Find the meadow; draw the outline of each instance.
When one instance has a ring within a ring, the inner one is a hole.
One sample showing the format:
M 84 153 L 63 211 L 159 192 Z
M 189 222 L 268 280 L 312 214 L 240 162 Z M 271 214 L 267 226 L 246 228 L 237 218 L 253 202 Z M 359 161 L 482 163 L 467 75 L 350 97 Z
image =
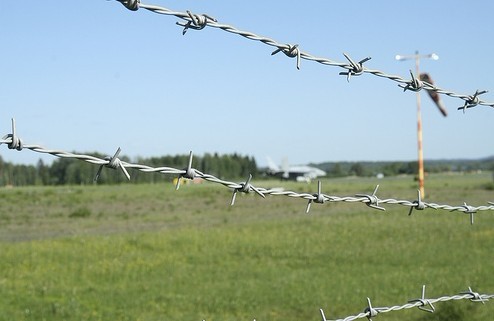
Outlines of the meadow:
M 0 196 L 0 320 L 218 320 L 320 320 L 319 308 L 324 309 L 327 319 L 337 319 L 363 312 L 370 297 L 374 307 L 400 305 L 420 296 L 422 284 L 427 284 L 426 297 L 458 294 L 470 287 L 480 293 L 494 294 L 494 212 L 478 212 L 473 226 L 465 213 L 436 210 L 415 211 L 408 217 L 408 207 L 387 204 L 385 212 L 374 210 L 360 203 L 313 204 L 309 215 L 305 213 L 306 201 L 279 196 L 263 199 L 253 193 L 238 195 L 235 206 L 229 206 L 232 191 L 210 183 L 184 185 L 176 192 L 170 180 L 163 179 L 162 183 L 142 184 L 1 188 Z M 494 199 L 492 173 L 461 175 L 431 175 L 426 178 L 427 202 L 455 205 L 485 205 Z M 380 184 L 379 198 L 416 199 L 416 182 L 407 176 L 380 179 L 348 178 L 323 180 L 323 193 L 350 197 L 357 193 L 372 193 L 376 184 Z M 414 309 L 379 315 L 376 320 L 439 320 L 462 321 L 489 320 L 494 314 L 494 302 L 475 303 L 465 300 L 437 304 L 433 314 Z M 282 186 L 293 191 L 315 193 L 317 182 L 309 184 L 261 180 L 259 185 L 270 187 Z

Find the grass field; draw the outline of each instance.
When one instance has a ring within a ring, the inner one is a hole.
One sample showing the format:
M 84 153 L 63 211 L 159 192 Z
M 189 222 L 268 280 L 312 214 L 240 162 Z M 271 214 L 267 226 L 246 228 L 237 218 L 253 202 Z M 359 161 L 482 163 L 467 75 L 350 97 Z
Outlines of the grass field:
M 324 308 L 327 319 L 337 319 L 362 312 L 366 306 L 366 297 L 371 298 L 374 307 L 400 305 L 420 296 L 422 284 L 426 284 L 429 298 L 456 294 L 471 287 L 481 293 L 494 293 L 494 212 L 480 212 L 475 217 L 475 225 L 470 225 L 468 215 L 457 212 L 427 210 L 408 215 L 408 208 L 396 205 L 386 205 L 386 212 L 373 210 L 360 203 L 313 204 L 310 215 L 305 214 L 306 201 L 284 197 L 269 197 L 262 199 L 256 195 L 238 195 L 235 207 L 230 207 L 231 190 L 210 183 L 183 186 L 176 192 L 170 182 L 151 185 L 33 187 L 0 189 L 0 320 L 253 320 L 320 320 L 319 309 Z M 441 204 L 460 205 L 465 201 L 470 205 L 483 205 L 494 200 L 491 174 L 429 176 L 426 180 L 427 201 Z M 382 179 L 335 179 L 323 181 L 323 193 L 350 197 L 357 193 L 372 193 L 376 184 L 380 184 L 378 197 L 416 200 L 416 185 L 410 177 Z M 415 309 L 379 315 L 377 320 L 489 320 L 494 314 L 494 301 L 484 305 L 467 301 L 436 304 L 436 313 L 432 314 Z M 267 187 L 283 186 L 294 191 L 315 192 L 318 184 L 283 183 L 270 181 L 260 183 Z

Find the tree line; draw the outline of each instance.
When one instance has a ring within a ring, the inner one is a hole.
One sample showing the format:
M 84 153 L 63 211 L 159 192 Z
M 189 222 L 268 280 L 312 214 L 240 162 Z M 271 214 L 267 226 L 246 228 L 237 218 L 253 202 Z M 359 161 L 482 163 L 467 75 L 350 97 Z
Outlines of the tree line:
M 360 162 L 327 162 L 313 165 L 327 172 L 329 177 L 339 177 L 352 176 L 367 177 L 374 176 L 381 173 L 385 176 L 408 175 L 416 175 L 418 171 L 418 165 L 417 161 L 376 161 L 374 162 L 366 161 Z M 455 172 L 494 171 L 494 156 L 481 159 L 475 159 L 467 160 L 463 159 L 441 160 L 426 160 L 424 166 L 425 172 L 430 173 Z
M 40 159 L 36 165 L 23 165 L 6 162 L 0 157 L 0 186 L 53 185 L 76 184 L 74 185 L 91 184 L 100 166 L 74 159 L 62 158 L 55 159 L 51 164 L 46 164 Z M 194 156 L 193 167 L 201 172 L 210 174 L 222 179 L 234 179 L 247 178 L 249 174 L 256 176 L 258 172 L 257 165 L 254 157 L 244 156 L 235 153 L 229 154 L 207 153 L 201 156 Z M 144 158 L 139 158 L 134 162 L 152 167 L 161 167 L 165 166 L 180 169 L 187 167 L 189 155 L 167 156 Z M 144 173 L 137 170 L 128 169 L 131 178 L 130 183 L 157 183 L 167 179 L 172 180 L 174 176 L 155 173 Z M 118 184 L 127 182 L 127 179 L 119 169 L 115 170 L 104 168 L 98 180 L 98 184 Z M 88 153 L 96 157 L 104 159 L 105 155 L 98 153 Z M 121 156 L 120 160 L 130 162 L 129 157 Z
M 57 158 L 50 164 L 46 164 L 40 159 L 36 165 L 23 165 L 4 162 L 0 155 L 0 186 L 53 185 L 76 184 L 92 184 L 99 166 L 75 159 Z M 222 179 L 235 180 L 245 180 L 250 173 L 259 180 L 266 171 L 258 168 L 254 157 L 243 156 L 236 153 L 230 154 L 207 153 L 201 156 L 194 156 L 193 167 L 204 173 L 210 174 Z M 312 165 L 326 171 L 329 177 L 359 176 L 363 177 L 374 176 L 380 173 L 385 176 L 406 175 L 416 175 L 418 169 L 416 161 L 402 162 L 367 162 L 329 162 Z M 494 171 L 494 156 L 476 160 L 428 160 L 425 164 L 425 171 L 429 173 L 450 172 L 465 172 L 483 170 Z M 153 167 L 161 167 L 165 166 L 180 169 L 187 167 L 189 154 L 144 158 L 138 158 L 133 162 Z M 166 180 L 172 180 L 177 176 L 154 173 L 146 173 L 135 170 L 129 169 L 131 177 L 130 183 L 157 183 Z M 98 181 L 99 184 L 116 184 L 129 182 L 121 171 L 104 168 Z M 87 153 L 102 159 L 106 156 L 99 153 Z M 129 157 L 121 156 L 121 160 L 130 162 Z

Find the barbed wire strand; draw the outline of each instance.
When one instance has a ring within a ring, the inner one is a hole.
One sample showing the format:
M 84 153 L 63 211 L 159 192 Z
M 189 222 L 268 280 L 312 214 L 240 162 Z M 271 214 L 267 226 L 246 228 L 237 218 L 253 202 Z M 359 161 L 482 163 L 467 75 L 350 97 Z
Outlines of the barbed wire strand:
M 439 302 L 443 302 L 457 300 L 469 300 L 473 302 L 479 302 L 484 304 L 490 299 L 494 298 L 494 294 L 482 294 L 472 291 L 471 287 L 468 288 L 468 291 L 462 292 L 456 295 L 448 296 L 444 296 L 436 298 L 428 299 L 425 298 L 425 284 L 422 288 L 422 294 L 421 298 L 408 301 L 406 304 L 387 307 L 373 307 L 369 298 L 367 298 L 367 306 L 364 311 L 358 314 L 346 317 L 342 319 L 330 320 L 326 319 L 323 309 L 319 309 L 322 317 L 322 321 L 351 321 L 366 317 L 370 321 L 379 314 L 404 310 L 417 307 L 421 310 L 428 312 L 435 312 L 435 308 L 433 304 Z
M 214 18 L 206 14 L 195 14 L 189 11 L 183 12 L 175 11 L 159 6 L 141 3 L 140 0 L 115 0 L 121 3 L 130 10 L 136 11 L 140 8 L 159 14 L 173 16 L 186 22 L 176 22 L 176 24 L 184 28 L 182 32 L 184 36 L 189 29 L 196 30 L 201 30 L 207 27 L 217 28 L 227 32 L 235 34 L 251 40 L 260 42 L 266 45 L 276 48 L 271 55 L 283 52 L 287 57 L 296 58 L 296 63 L 297 69 L 300 69 L 301 59 L 312 61 L 324 65 L 346 69 L 339 75 L 346 75 L 348 82 L 352 76 L 358 76 L 366 73 L 391 80 L 398 83 L 401 88 L 415 92 L 423 89 L 463 100 L 464 104 L 457 109 L 464 112 L 468 109 L 480 105 L 494 107 L 494 103 L 481 100 L 479 96 L 488 92 L 485 90 L 478 90 L 472 95 L 459 94 L 455 92 L 441 88 L 428 82 L 419 80 L 418 75 L 412 76 L 410 80 L 405 79 L 397 75 L 388 74 L 380 70 L 367 68 L 363 64 L 372 58 L 366 57 L 356 63 L 348 54 L 342 53 L 348 62 L 344 63 L 335 61 L 322 57 L 317 57 L 307 52 L 302 51 L 298 44 L 293 45 L 280 43 L 270 38 L 264 37 L 248 31 L 240 30 L 230 25 L 220 23 Z
M 275 188 L 268 189 L 261 187 L 257 187 L 251 184 L 252 175 L 244 182 L 237 183 L 221 179 L 210 174 L 204 173 L 192 167 L 194 154 L 190 152 L 187 168 L 179 169 L 167 166 L 156 167 L 123 161 L 118 158 L 121 148 L 117 149 L 116 153 L 103 159 L 89 155 L 72 153 L 61 150 L 48 149 L 39 145 L 31 144 L 26 144 L 17 136 L 15 122 L 12 118 L 12 133 L 6 135 L 0 140 L 0 144 L 6 144 L 8 148 L 20 151 L 27 149 L 38 153 L 47 154 L 60 158 L 76 159 L 100 166 L 94 179 L 97 182 L 103 168 L 120 169 L 129 180 L 131 179 L 128 169 L 132 169 L 147 173 L 178 175 L 176 189 L 179 189 L 181 178 L 192 180 L 196 178 L 200 178 L 209 182 L 222 185 L 234 191 L 230 205 L 234 205 L 237 192 L 247 193 L 254 192 L 263 198 L 267 195 L 278 196 L 284 196 L 303 199 L 309 202 L 305 211 L 309 214 L 311 203 L 317 203 L 321 204 L 338 202 L 363 203 L 371 208 L 385 211 L 385 208 L 379 205 L 386 204 L 400 205 L 410 208 L 409 215 L 411 215 L 414 209 L 421 210 L 428 208 L 439 210 L 456 211 L 470 215 L 470 221 L 472 225 L 474 214 L 480 211 L 494 211 L 494 202 L 488 202 L 489 205 L 477 206 L 470 206 L 465 203 L 458 206 L 423 202 L 419 190 L 417 200 L 412 201 L 389 198 L 381 199 L 376 195 L 379 188 L 378 184 L 372 194 L 355 194 L 355 196 L 335 196 L 322 193 L 322 185 L 319 181 L 317 194 L 303 193 Z

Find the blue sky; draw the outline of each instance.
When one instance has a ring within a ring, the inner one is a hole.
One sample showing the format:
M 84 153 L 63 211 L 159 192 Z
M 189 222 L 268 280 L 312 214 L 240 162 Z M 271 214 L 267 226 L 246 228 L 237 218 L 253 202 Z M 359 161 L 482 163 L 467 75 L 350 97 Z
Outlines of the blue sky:
M 16 118 L 18 136 L 26 143 L 70 151 L 113 154 L 118 147 L 130 158 L 175 154 L 219 152 L 254 156 L 260 165 L 266 164 L 266 155 L 279 162 L 286 157 L 290 163 L 373 160 L 416 160 L 416 105 L 414 92 L 402 92 L 395 82 L 367 74 L 351 78 L 350 82 L 337 74 L 343 70 L 303 60 L 298 71 L 293 60 L 282 54 L 271 56 L 272 47 L 218 29 L 190 30 L 184 37 L 175 17 L 155 14 L 143 9 L 131 12 L 115 1 L 49 1 L 9 1 L 4 3 L 0 12 L 0 80 L 0 136 L 11 132 L 10 119 Z M 273 39 L 281 43 L 298 44 L 303 51 L 344 63 L 343 51 L 358 60 L 368 56 L 373 58 L 364 66 L 409 78 L 409 69 L 414 69 L 413 61 L 399 62 L 394 59 L 395 54 L 438 53 L 440 60 L 421 60 L 421 71 L 429 72 L 438 86 L 463 94 L 473 94 L 476 89 L 491 90 L 481 98 L 494 102 L 493 1 L 366 1 L 177 1 L 145 0 L 145 4 L 154 4 L 175 10 L 209 14 L 220 22 Z M 476 158 L 494 155 L 493 108 L 482 106 L 470 109 L 465 114 L 455 109 L 464 104 L 462 100 L 441 96 L 450 114 L 444 119 L 422 91 L 425 159 L 454 158 Z M 40 158 L 48 162 L 55 158 L 28 151 L 12 151 L 1 145 L 0 155 L 4 160 L 20 163 L 35 163 Z

